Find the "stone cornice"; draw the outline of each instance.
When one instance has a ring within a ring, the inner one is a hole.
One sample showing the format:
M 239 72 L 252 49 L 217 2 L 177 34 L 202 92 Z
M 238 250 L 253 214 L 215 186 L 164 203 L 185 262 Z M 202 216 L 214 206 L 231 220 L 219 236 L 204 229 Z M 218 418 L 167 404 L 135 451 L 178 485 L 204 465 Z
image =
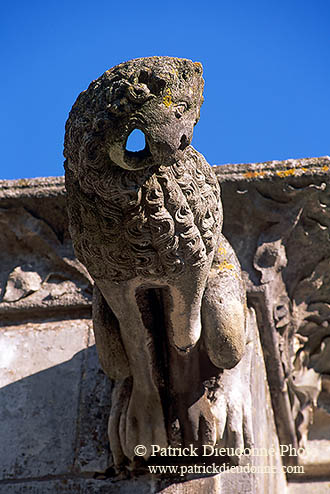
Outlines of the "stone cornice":
M 298 178 L 314 176 L 324 177 L 329 176 L 330 170 L 330 156 L 323 157 L 299 159 L 291 159 L 280 161 L 275 160 L 266 162 L 239 164 L 230 164 L 214 167 L 217 175 L 221 183 L 228 182 L 244 182 L 251 183 L 269 180 L 280 182 L 288 178 Z

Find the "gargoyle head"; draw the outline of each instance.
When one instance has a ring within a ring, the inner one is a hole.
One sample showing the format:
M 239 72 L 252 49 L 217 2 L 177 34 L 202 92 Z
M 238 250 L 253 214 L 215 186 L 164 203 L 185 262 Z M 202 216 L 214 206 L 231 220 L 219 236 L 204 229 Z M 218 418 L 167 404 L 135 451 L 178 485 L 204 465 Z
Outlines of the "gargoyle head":
M 198 122 L 200 109 L 203 99 L 202 93 L 203 89 L 202 66 L 189 60 L 169 57 L 152 57 L 132 60 L 121 64 L 107 71 L 99 78 L 91 83 L 87 90 L 80 94 L 70 113 L 66 126 L 65 148 L 64 152 L 68 166 L 78 178 L 89 168 L 99 168 L 113 164 L 128 170 L 137 170 L 152 166 L 169 165 L 181 158 L 185 149 L 191 142 L 194 125 Z M 128 137 L 136 128 L 145 134 L 145 148 L 137 152 L 127 151 L 126 146 Z

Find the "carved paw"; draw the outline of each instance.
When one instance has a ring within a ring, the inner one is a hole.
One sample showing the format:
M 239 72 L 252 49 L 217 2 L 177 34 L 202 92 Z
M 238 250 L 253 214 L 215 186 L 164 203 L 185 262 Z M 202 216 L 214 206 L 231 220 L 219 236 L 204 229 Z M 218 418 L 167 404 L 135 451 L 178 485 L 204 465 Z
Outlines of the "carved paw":
M 208 444 L 214 445 L 216 442 L 216 422 L 206 395 L 204 395 L 188 408 L 187 420 L 181 423 L 182 431 L 185 444 L 193 444 L 199 447 Z
M 253 446 L 252 404 L 249 382 L 249 369 L 244 369 L 244 361 L 238 364 L 235 368 L 229 370 L 225 370 L 221 376 L 220 387 L 216 395 L 216 399 L 212 407 L 214 415 L 216 418 L 217 438 L 216 442 L 222 447 L 240 449 L 248 448 Z
M 247 395 L 243 390 L 235 389 L 231 391 L 228 390 L 218 398 L 217 409 L 217 442 L 224 443 L 226 447 L 239 448 L 243 449 L 247 447 L 251 447 L 253 443 L 253 434 L 251 410 L 251 401 Z
M 156 444 L 162 447 L 167 447 L 167 438 L 162 407 L 158 393 L 154 393 L 147 396 L 135 389 L 133 385 L 133 389 L 127 410 L 126 417 L 125 438 L 123 438 L 123 450 L 126 456 L 132 461 L 135 455 L 134 448 L 138 445 L 144 445 L 147 449 L 144 459 L 148 459 L 151 452 L 151 444 Z

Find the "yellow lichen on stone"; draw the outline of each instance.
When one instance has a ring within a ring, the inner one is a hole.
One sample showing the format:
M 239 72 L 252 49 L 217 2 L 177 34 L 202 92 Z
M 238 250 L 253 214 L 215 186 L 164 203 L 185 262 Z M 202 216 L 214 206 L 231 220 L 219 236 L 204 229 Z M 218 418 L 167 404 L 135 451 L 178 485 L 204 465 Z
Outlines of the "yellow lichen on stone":
M 235 266 L 227 261 L 225 258 L 218 266 L 218 268 L 220 271 L 227 270 L 235 270 Z
M 257 176 L 257 172 L 247 171 L 248 172 L 244 172 L 246 173 L 244 174 L 246 178 L 255 178 Z
M 245 172 L 244 176 L 247 178 L 255 178 L 259 176 L 264 176 L 266 172 L 262 171 L 258 172 L 260 171 L 248 171 L 246 172 Z
M 278 177 L 283 178 L 291 176 L 298 176 L 304 173 L 310 172 L 311 173 L 317 173 L 319 169 L 315 168 L 308 168 L 301 162 L 297 162 L 296 166 L 294 167 L 282 170 L 278 170 L 275 172 Z M 248 170 L 244 174 L 245 179 L 251 179 L 259 177 L 267 176 L 268 175 L 267 171 Z M 330 169 L 329 165 L 323 165 L 320 169 L 324 172 L 328 172 Z
M 227 259 L 224 259 L 221 263 L 217 265 L 218 271 L 223 272 L 229 271 L 238 281 L 240 279 L 235 266 L 231 263 L 229 263 Z
M 163 98 L 164 105 L 167 107 L 170 107 L 172 104 L 172 97 L 171 90 L 172 89 L 168 88 L 164 97 Z
M 300 161 L 298 164 L 299 169 L 298 167 L 297 170 L 299 170 L 303 172 L 307 172 L 308 171 L 307 168 L 306 169 Z
M 287 177 L 293 175 L 295 175 L 296 170 L 295 168 L 291 168 L 293 169 L 281 170 L 276 172 L 277 175 L 282 178 Z
M 226 250 L 224 247 L 220 245 L 218 249 L 218 253 L 222 255 L 225 255 L 227 251 Z

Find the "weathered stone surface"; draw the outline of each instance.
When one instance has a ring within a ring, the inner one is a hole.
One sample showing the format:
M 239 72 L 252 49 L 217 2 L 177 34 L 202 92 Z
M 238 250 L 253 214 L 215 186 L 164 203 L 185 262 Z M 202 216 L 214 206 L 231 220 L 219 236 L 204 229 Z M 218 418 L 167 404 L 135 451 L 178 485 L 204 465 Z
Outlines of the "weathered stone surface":
M 313 410 L 313 421 L 309 426 L 307 441 L 305 446 L 306 450 L 301 462 L 303 464 L 306 475 L 318 477 L 323 477 L 328 475 L 330 471 L 330 410 L 327 411 L 323 408 L 324 402 L 319 399 L 318 402 L 318 407 Z M 319 398 L 323 398 L 324 392 L 322 392 Z M 327 395 L 328 401 L 329 399 L 329 395 Z
M 65 203 L 64 177 L 44 177 L 28 179 L 23 178 L 16 180 L 1 180 L 0 195 L 1 204 L 14 205 L 19 199 L 20 205 L 28 205 L 38 209 L 39 212 L 43 212 L 42 216 L 49 213 L 41 207 L 40 201 L 44 205 L 51 205 L 54 207 L 53 212 L 53 218 L 56 217 L 56 223 L 59 227 L 65 224 L 66 215 L 61 210 Z
M 315 482 L 309 481 L 311 482 L 293 482 L 289 484 L 288 490 L 288 494 L 330 494 L 330 481 L 313 481 Z
M 24 483 L 0 484 L 0 494 L 69 494 L 73 493 L 86 494 L 130 494 L 133 492 L 137 494 L 150 494 L 154 492 L 152 484 L 138 480 L 134 480 L 118 482 L 79 478 L 75 479 L 69 478 L 61 478 L 63 479 L 46 480 L 39 481 L 31 480 L 33 481 L 26 480 Z
M 0 403 L 0 442 L 3 453 L 1 457 L 1 479 L 38 477 L 49 475 L 59 475 L 71 471 L 75 456 L 77 425 L 77 415 L 81 389 L 80 385 L 84 364 L 84 352 L 88 344 L 90 329 L 90 321 L 86 320 L 55 322 L 29 323 L 19 326 L 9 326 L 1 328 L 0 335 L 1 360 L 0 365 Z
M 0 239 L 0 319 L 12 320 L 16 317 L 24 318 L 24 314 L 43 313 L 43 318 L 52 311 L 61 310 L 62 314 L 64 310 L 80 310 L 88 307 L 91 299 L 91 281 L 85 269 L 74 257 L 71 241 L 67 229 L 67 217 L 65 209 L 65 199 L 63 193 L 63 180 L 55 178 L 53 179 L 0 181 L 0 224 L 2 233 Z
M 251 390 L 252 398 L 254 445 L 255 448 L 266 448 L 268 452 L 274 447 L 274 454 L 266 456 L 251 456 L 247 463 L 260 469 L 261 473 L 227 475 L 222 480 L 222 484 L 224 492 L 228 493 L 239 491 L 241 487 L 247 492 L 256 493 L 272 492 L 276 493 L 285 491 L 286 483 L 285 476 L 283 472 L 281 459 L 279 453 L 279 447 L 277 435 L 275 427 L 273 413 L 269 391 L 265 379 L 266 372 L 265 369 L 262 350 L 257 335 L 254 340 L 251 367 Z M 256 334 L 258 333 L 258 329 L 254 311 L 250 309 L 251 319 L 251 323 Z M 270 470 L 274 473 L 263 473 Z M 244 390 L 242 395 L 245 396 Z
M 27 481 L 22 484 L 15 483 L 11 484 L 0 484 L 0 494 L 67 494 L 71 493 L 88 494 L 132 494 L 133 492 L 137 494 L 193 494 L 197 493 L 202 494 L 207 494 L 219 492 L 219 487 L 221 487 L 221 483 L 219 479 L 215 477 L 209 477 L 205 479 L 193 479 L 180 483 L 167 481 L 163 482 L 156 479 L 142 477 L 139 479 L 124 480 L 119 482 L 109 480 L 79 479 L 65 478 L 61 479 L 37 481 Z M 239 494 L 252 494 L 251 489 L 247 489 L 243 486 Z M 224 494 L 230 494 L 233 492 L 220 490 Z
M 67 348 L 58 361 L 63 362 L 58 365 L 56 360 L 49 360 L 46 368 L 38 364 L 39 356 L 43 362 L 48 351 L 32 351 L 43 331 L 38 331 L 33 339 L 24 339 L 23 335 L 33 334 L 33 327 L 38 327 L 32 305 L 28 305 L 24 316 L 31 315 L 30 322 L 20 326 L 10 325 L 0 330 L 1 337 L 8 331 L 18 330 L 22 358 L 15 361 L 9 373 L 2 368 L 1 420 L 0 432 L 2 444 L 0 458 L 1 472 L 5 466 L 7 481 L 0 481 L 0 492 L 8 494 L 31 492 L 37 494 L 52 492 L 112 492 L 124 492 L 130 486 L 135 492 L 150 492 L 150 483 L 130 481 L 97 480 L 82 478 L 72 478 L 73 473 L 78 476 L 84 474 L 89 475 L 94 471 L 100 472 L 111 461 L 107 448 L 106 425 L 110 396 L 109 382 L 100 370 L 95 359 L 95 348 L 80 347 L 72 333 L 66 344 Z M 312 193 L 316 186 L 329 182 L 329 158 L 319 158 L 266 164 L 231 166 L 216 169 L 221 183 L 225 213 L 224 231 L 237 251 L 248 281 L 252 273 L 257 281 L 263 276 L 267 280 L 267 271 L 262 272 L 252 268 L 264 219 L 278 210 L 272 200 L 268 209 L 264 206 L 264 197 L 257 199 L 251 208 L 252 197 L 259 197 L 259 186 L 268 181 L 268 192 L 276 195 L 286 193 L 288 188 L 315 185 L 307 188 L 307 196 L 315 214 L 315 204 L 327 204 L 321 195 L 325 192 L 318 188 L 318 200 Z M 329 320 L 319 311 L 316 318 L 312 310 L 312 322 L 321 321 L 321 345 L 318 334 L 315 340 L 312 333 L 303 346 L 316 342 L 315 355 L 309 362 L 317 363 L 314 368 L 321 375 L 322 387 L 317 399 L 318 408 L 314 413 L 314 423 L 309 426 L 305 466 L 310 475 L 330 475 L 328 447 L 330 425 L 329 418 L 330 391 L 327 373 L 327 329 L 323 323 Z M 0 205 L 9 208 L 23 207 L 46 222 L 50 221 L 48 212 L 53 211 L 52 229 L 65 232 L 64 193 L 62 178 L 2 182 L 0 188 Z M 294 270 L 308 265 L 313 272 L 314 255 L 320 250 L 326 256 L 329 251 L 323 245 L 327 245 L 328 239 L 321 227 L 315 224 L 315 230 L 302 237 L 311 239 L 311 248 L 306 251 L 308 259 L 303 258 L 306 247 L 296 246 L 297 262 L 293 264 L 293 251 L 287 249 L 291 241 L 284 244 L 285 256 L 289 260 L 287 266 L 280 268 L 281 274 L 291 264 L 288 287 L 294 277 Z M 268 417 L 265 421 L 271 420 L 272 411 L 268 401 L 257 386 L 254 380 L 261 380 L 266 387 L 260 364 L 253 362 L 253 385 L 254 425 L 255 441 L 272 442 L 270 429 L 263 433 L 264 419 L 260 418 L 261 402 Z M 260 476 L 259 481 L 255 476 L 248 480 L 232 475 L 227 478 L 226 488 L 229 492 L 259 492 L 283 492 L 284 488 L 276 486 L 276 482 L 283 482 L 279 477 Z M 321 494 L 329 491 L 328 482 L 312 482 L 290 482 L 290 492 Z M 23 455 L 33 451 L 34 445 L 41 443 L 46 435 L 52 444 L 45 453 L 39 456 L 29 457 L 25 466 Z M 279 343 L 275 336 L 272 347 L 263 339 L 265 357 L 271 356 L 270 375 L 276 367 L 276 349 Z M 75 401 L 79 427 L 73 442 L 70 429 L 71 419 L 67 420 L 73 402 Z M 64 472 L 66 479 L 40 480 L 26 477 L 41 472 L 60 472 Z M 326 283 L 321 286 L 317 272 L 314 280 L 302 292 L 308 301 L 311 293 L 324 294 L 320 290 Z M 167 486 L 182 492 L 189 487 L 197 492 L 196 483 L 179 483 Z M 85 377 L 80 388 L 80 400 L 77 400 L 77 367 Z M 2 363 L 13 355 L 13 345 L 7 345 L 5 352 L 1 352 Z M 274 411 L 278 413 L 280 401 L 272 380 L 272 392 L 275 388 Z M 9 321 L 21 320 L 23 314 L 19 311 L 10 313 Z M 7 393 L 13 408 L 5 410 L 3 396 Z M 34 396 L 30 407 L 20 394 L 21 388 L 27 397 Z M 238 209 L 236 198 L 250 197 L 250 202 L 245 200 Z M 66 321 L 56 320 L 52 324 L 61 328 L 65 327 Z M 74 455 L 67 454 L 66 446 L 74 444 Z M 283 315 L 280 309 L 276 314 L 276 324 L 283 319 Z M 52 336 L 49 346 L 49 358 L 52 354 L 51 347 L 57 345 Z M 280 409 L 283 425 L 288 423 L 286 416 Z M 10 250 L 12 244 L 3 243 L 2 250 Z M 306 217 L 300 226 L 313 225 Z M 205 479 L 201 479 L 197 491 L 206 485 Z M 63 432 L 64 436 L 59 438 L 52 429 Z M 63 408 L 52 408 L 58 399 Z M 61 451 L 64 461 L 59 454 L 58 442 L 64 447 Z M 40 406 L 51 408 L 46 412 L 41 413 Z M 65 307 L 59 300 L 58 309 L 65 311 Z M 18 267 L 14 265 L 7 271 L 8 275 Z M 246 239 L 248 235 L 254 240 L 250 245 Z M 65 468 L 71 460 L 71 473 Z M 55 333 L 45 330 L 44 337 Z M 299 219 L 297 226 L 306 213 L 306 208 Z M 299 351 L 302 339 L 292 355 Z M 7 430 L 7 424 L 12 433 L 10 440 Z M 64 389 L 57 388 L 63 379 Z M 220 491 L 226 494 L 224 482 Z M 254 217 L 254 209 L 262 212 Z M 98 403 L 93 408 L 94 395 Z M 10 466 L 7 456 L 14 460 Z M 292 414 L 290 399 L 288 410 Z M 318 248 L 313 251 L 313 241 Z M 261 331 L 270 326 L 260 326 Z M 61 416 L 64 421 L 62 428 L 60 423 Z M 303 364 L 302 378 L 306 371 Z M 21 365 L 27 372 L 20 372 Z M 291 205 L 289 200 L 283 209 Z M 11 341 L 7 334 L 5 342 Z M 255 482 L 252 491 L 250 482 Z M 263 481 L 271 482 L 267 487 Z M 30 420 L 33 425 L 30 434 Z M 325 264 L 324 273 L 329 268 Z M 7 277 L 1 287 L 5 287 Z M 16 482 L 15 477 L 20 479 L 20 483 Z M 305 302 L 298 304 L 303 308 Z M 32 380 L 27 376 L 30 371 Z M 56 377 L 51 379 L 50 372 Z M 66 365 L 71 372 L 66 372 Z M 316 219 L 320 213 L 316 211 Z M 23 404 L 27 411 L 22 410 Z M 17 412 L 17 405 L 21 407 Z
M 107 425 L 111 402 L 111 383 L 100 367 L 93 336 L 91 334 L 88 349 L 86 353 L 80 388 L 80 396 L 79 405 L 77 413 L 77 428 L 76 451 L 73 470 L 77 475 L 87 472 L 104 472 L 112 463 L 109 446 L 107 431 Z
M 119 468 L 135 462 L 135 445 L 146 445 L 144 460 L 150 459 L 152 443 L 164 447 L 180 443 L 186 445 L 221 444 L 240 448 L 252 443 L 251 409 L 249 397 L 231 391 L 244 381 L 249 392 L 250 357 L 245 357 L 248 332 L 246 299 L 239 263 L 231 246 L 221 233 L 222 211 L 219 185 L 212 170 L 203 157 L 190 145 L 194 127 L 198 121 L 203 91 L 202 66 L 189 60 L 166 57 L 149 57 L 125 62 L 107 71 L 78 96 L 67 121 L 64 150 L 70 231 L 77 257 L 86 267 L 95 282 L 93 310 L 94 330 L 101 363 L 107 375 L 115 380 L 109 424 L 110 442 L 115 464 Z M 138 152 L 127 151 L 127 138 L 136 128 L 144 132 L 146 147 Z
M 330 217 L 329 213 L 330 195 L 329 179 L 330 158 L 325 157 L 316 159 L 294 160 L 251 165 L 233 165 L 216 169 L 217 175 L 222 185 L 225 214 L 224 231 L 232 243 L 241 262 L 247 283 L 249 303 L 256 309 L 279 436 L 282 444 L 302 445 L 306 444 L 312 408 L 321 390 L 322 374 L 326 377 L 330 313 L 329 309 L 330 297 L 330 243 L 329 239 Z
M 275 466 L 279 471 L 272 475 L 238 473 L 192 479 L 180 478 L 163 480 L 144 477 L 140 480 L 97 480 L 82 478 L 86 474 L 92 475 L 106 469 L 111 463 L 107 446 L 106 419 L 109 412 L 110 400 L 110 388 L 108 380 L 100 368 L 92 338 L 88 337 L 90 326 L 85 320 L 72 321 L 61 321 L 3 328 L 2 341 L 9 349 L 15 347 L 16 360 L 7 363 L 14 369 L 18 367 L 17 362 L 26 359 L 26 364 L 21 366 L 21 372 L 14 374 L 4 372 L 2 385 L 16 380 L 15 384 L 3 387 L 1 397 L 7 413 L 1 415 L 2 431 L 7 431 L 9 438 L 3 433 L 1 440 L 6 452 L 6 457 L 1 456 L 1 464 L 6 468 L 5 481 L 0 482 L 0 491 L 7 494 L 29 492 L 37 494 L 76 492 L 83 493 L 118 492 L 143 494 L 161 492 L 165 494 L 203 492 L 217 492 L 220 488 L 222 494 L 231 494 L 236 491 L 257 494 L 282 492 L 285 481 L 279 460 L 277 439 L 275 431 L 261 350 L 258 344 L 252 350 L 252 388 L 254 392 L 253 425 L 256 447 L 275 448 L 278 454 L 273 457 L 254 457 L 251 464 L 261 466 Z M 254 317 L 251 313 L 253 331 L 257 330 Z M 9 396 L 8 387 L 19 385 Z M 13 405 L 12 396 L 16 397 L 15 406 L 9 408 L 8 403 Z M 47 479 L 50 474 L 64 478 Z M 249 397 L 247 390 L 243 390 L 243 398 Z M 167 465 L 171 465 L 172 459 L 168 458 Z M 25 391 L 23 402 L 21 390 Z M 20 484 L 13 480 L 22 479 Z M 44 447 L 37 449 L 41 442 Z

